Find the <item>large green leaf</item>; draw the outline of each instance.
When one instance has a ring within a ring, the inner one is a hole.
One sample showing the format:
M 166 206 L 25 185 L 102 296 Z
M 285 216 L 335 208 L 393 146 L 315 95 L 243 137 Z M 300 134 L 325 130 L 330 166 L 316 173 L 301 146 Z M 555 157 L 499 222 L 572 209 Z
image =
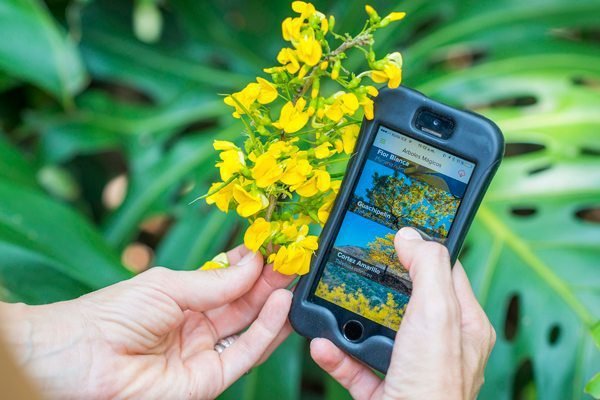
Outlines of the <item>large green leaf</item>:
M 150 153 L 147 158 L 134 167 L 126 199 L 106 223 L 105 234 L 108 241 L 115 246 L 123 246 L 131 237 L 144 217 L 148 216 L 155 202 L 167 191 L 182 181 L 182 179 L 196 170 L 204 168 L 208 172 L 215 157 L 212 145 L 215 135 L 196 135 L 183 139 L 172 148 L 167 154 L 157 153 Z M 239 132 L 239 128 L 236 124 L 232 129 L 223 132 L 221 136 L 227 138 L 235 137 Z
M 265 399 L 275 399 L 298 400 L 300 397 L 300 387 L 302 355 L 304 339 L 293 333 L 272 355 L 264 364 L 253 370 L 247 375 L 237 382 L 222 395 L 219 398 L 219 400 L 242 400 Z
M 85 219 L 67 207 L 56 202 L 38 191 L 27 188 L 4 180 L 0 180 L 0 246 L 2 258 L 0 265 L 0 280 L 9 294 L 9 299 L 39 303 L 69 298 L 116 282 L 127 278 L 132 275 L 120 265 L 119 260 L 108 247 L 104 241 Z
M 593 344 L 591 329 L 600 317 L 600 281 L 597 268 L 600 257 L 600 224 L 583 220 L 577 211 L 600 207 L 600 119 L 596 110 L 600 105 L 600 96 L 595 88 L 579 83 L 600 78 L 600 53 L 591 51 L 592 46 L 579 42 L 573 43 L 548 35 L 548 27 L 557 24 L 557 13 L 564 10 L 564 26 L 587 25 L 592 10 L 600 10 L 600 2 L 581 2 L 574 6 L 566 2 L 555 2 L 538 15 L 528 6 L 514 3 L 506 12 L 524 25 L 519 31 L 536 42 L 515 46 L 514 21 L 489 18 L 487 27 L 483 16 L 470 14 L 444 27 L 407 51 L 417 57 L 408 65 L 423 66 L 424 60 L 460 48 L 467 53 L 474 49 L 482 49 L 489 55 L 471 68 L 454 70 L 438 67 L 414 77 L 418 89 L 438 99 L 463 107 L 475 106 L 501 126 L 511 151 L 538 150 L 506 158 L 480 210 L 467 242 L 464 262 L 478 295 L 498 333 L 498 342 L 488 365 L 482 398 L 508 399 L 523 396 L 525 392 L 544 399 L 585 398 L 584 385 L 599 370 L 600 354 Z M 489 32 L 503 33 L 509 25 L 513 32 L 510 45 Z M 500 106 L 517 98 L 528 98 L 531 106 Z M 540 16 L 536 24 L 527 24 L 534 14 Z M 492 12 L 495 8 L 491 6 L 481 11 Z
M 130 25 L 131 21 L 127 11 L 131 5 L 115 2 L 104 2 L 101 8 L 96 3 L 86 8 L 82 15 L 83 27 L 82 53 L 90 71 L 97 79 L 122 83 L 145 92 L 158 101 L 169 100 L 183 92 L 193 89 L 196 93 L 204 92 L 213 95 L 218 91 L 230 92 L 245 84 L 250 76 L 227 70 L 220 65 L 213 65 L 212 61 L 221 58 L 223 49 L 204 39 L 202 44 L 191 42 L 174 29 L 170 30 L 163 42 L 152 46 L 142 43 L 133 36 Z
M 83 88 L 87 78 L 76 47 L 74 43 L 55 22 L 43 3 L 38 0 L 5 0 L 0 3 L 0 62 L 0 70 L 8 74 L 39 86 L 50 92 L 64 103 L 70 102 L 73 95 Z
M 32 186 L 36 185 L 35 169 L 25 158 L 18 149 L 12 146 L 0 131 L 0 178 L 19 183 L 23 185 Z

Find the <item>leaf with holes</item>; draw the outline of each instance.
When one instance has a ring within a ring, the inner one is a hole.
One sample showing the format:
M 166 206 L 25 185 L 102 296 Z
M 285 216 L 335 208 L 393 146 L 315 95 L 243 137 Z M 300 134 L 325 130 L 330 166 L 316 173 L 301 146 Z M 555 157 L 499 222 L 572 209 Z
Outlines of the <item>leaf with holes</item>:
M 498 123 L 506 134 L 508 154 L 481 208 L 466 244 L 468 249 L 463 259 L 480 299 L 498 332 L 499 339 L 491 358 L 482 395 L 485 399 L 493 393 L 499 398 L 511 398 L 533 389 L 541 399 L 582 398 L 584 386 L 600 366 L 600 354 L 594 346 L 590 329 L 599 318 L 600 300 L 597 292 L 600 282 L 597 268 L 600 257 L 600 226 L 597 213 L 600 206 L 600 158 L 592 153 L 600 150 L 600 121 L 592 110 L 600 105 L 598 93 L 592 88 L 575 85 L 566 75 L 548 72 L 544 75 L 530 76 L 525 72 L 516 72 L 509 78 L 478 82 L 479 91 L 491 100 L 495 91 L 499 98 L 509 93 L 530 95 L 537 99 L 536 105 L 523 108 L 509 107 L 485 110 L 486 114 Z M 502 87 L 501 94 L 495 87 Z
M 423 39 L 410 44 L 405 54 L 408 83 L 434 98 L 460 107 L 478 110 L 498 123 L 507 138 L 507 155 L 486 197 L 468 237 L 462 258 L 479 298 L 498 333 L 498 341 L 486 370 L 486 381 L 480 397 L 498 399 L 525 398 L 532 395 L 544 399 L 587 398 L 583 388 L 599 369 L 600 355 L 591 334 L 592 327 L 600 318 L 600 276 L 597 271 L 600 254 L 600 118 L 597 111 L 600 106 L 600 55 L 588 32 L 598 23 L 592 21 L 600 11 L 600 1 L 584 0 L 576 3 L 560 0 L 540 1 L 448 1 L 416 7 L 411 24 L 420 28 Z

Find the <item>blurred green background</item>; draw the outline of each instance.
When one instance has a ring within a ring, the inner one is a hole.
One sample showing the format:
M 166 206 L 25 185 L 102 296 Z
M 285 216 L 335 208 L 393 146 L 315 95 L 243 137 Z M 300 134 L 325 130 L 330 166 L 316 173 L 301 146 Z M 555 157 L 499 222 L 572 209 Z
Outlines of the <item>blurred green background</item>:
M 88 0 L 1 0 L 0 5 L 0 259 L 1 299 L 39 303 L 71 298 L 129 277 L 153 264 L 191 270 L 220 251 L 240 242 L 241 220 L 202 203 L 188 204 L 215 178 L 213 138 L 239 138 L 241 128 L 216 94 L 236 91 L 272 64 L 281 45 L 280 21 L 291 12 L 288 1 L 141 0 L 136 2 Z M 461 256 L 478 296 L 498 333 L 498 342 L 488 365 L 481 399 L 585 399 L 584 386 L 600 368 L 600 159 L 600 0 L 417 0 L 372 2 L 382 15 L 393 10 L 408 11 L 408 18 L 379 32 L 376 45 L 380 54 L 398 49 L 405 55 L 404 83 L 438 100 L 482 113 L 498 123 L 507 138 L 507 156 L 482 206 Z M 253 371 L 223 395 L 222 399 L 345 399 L 349 396 L 318 369 L 307 356 L 307 341 L 292 335 L 267 363 Z M 315 1 L 319 10 L 336 15 L 338 32 L 357 32 L 365 21 L 364 1 Z M 347 66 L 358 66 L 359 58 L 348 61 Z

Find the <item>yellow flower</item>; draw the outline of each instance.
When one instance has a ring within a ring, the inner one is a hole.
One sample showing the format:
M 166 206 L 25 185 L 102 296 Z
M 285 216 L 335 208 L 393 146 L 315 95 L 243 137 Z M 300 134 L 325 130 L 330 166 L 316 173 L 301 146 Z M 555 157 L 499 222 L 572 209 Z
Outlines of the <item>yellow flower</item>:
M 309 66 L 313 66 L 317 64 L 321 59 L 322 53 L 322 49 L 320 43 L 311 35 L 305 35 L 299 39 L 297 43 L 294 44 L 297 50 L 297 55 L 298 59 Z
M 376 11 L 373 7 L 369 5 L 365 5 L 365 10 L 366 12 L 369 16 L 370 21 L 373 23 L 379 22 L 380 18 L 380 17 Z
M 271 227 L 271 223 L 267 221 L 262 217 L 256 219 L 252 224 L 246 231 L 244 235 L 244 243 L 247 248 L 256 253 L 262 245 L 272 233 Z
M 303 18 L 294 18 L 288 17 L 283 21 L 282 26 L 282 35 L 284 40 L 289 41 L 298 41 L 300 37 L 301 33 L 301 29 L 303 22 Z
M 320 20 L 321 26 L 321 30 L 324 34 L 328 32 L 329 28 L 329 23 L 326 17 L 323 15 L 319 13 Z
M 252 175 L 256 182 L 256 184 L 260 189 L 271 185 L 278 181 L 283 174 L 283 169 L 274 156 L 268 152 L 259 156 L 256 160 L 255 165 L 252 169 Z
M 215 256 L 212 260 L 206 262 L 199 268 L 202 270 L 209 270 L 225 268 L 229 266 L 229 261 L 226 254 L 224 253 L 219 253 L 219 254 Z
M 213 148 L 218 151 L 228 150 L 239 149 L 235 144 L 229 141 L 219 140 L 214 140 L 213 144 Z
M 280 180 L 285 184 L 290 186 L 299 185 L 306 181 L 307 177 L 312 171 L 313 168 L 310 164 L 306 159 L 291 158 L 284 161 L 285 171 Z
M 223 151 L 220 154 L 221 162 L 217 162 L 216 165 L 220 170 L 220 175 L 222 180 L 225 181 L 229 180 L 232 176 L 240 171 L 245 167 L 245 163 L 244 154 L 240 150 L 236 149 L 229 150 Z
M 317 214 L 318 218 L 321 223 L 321 224 L 325 224 L 327 220 L 329 217 L 332 207 L 336 197 L 336 193 L 332 193 L 327 196 L 325 201 L 322 205 L 318 210 Z
M 260 93 L 261 89 L 260 85 L 256 83 L 250 83 L 241 91 L 228 96 L 224 98 L 224 103 L 235 108 L 235 111 L 232 115 L 236 118 L 240 118 L 240 116 L 250 110 L 251 105 L 255 102 Z
M 299 18 L 306 19 L 312 16 L 316 11 L 315 6 L 310 3 L 305 2 L 301 1 L 293 1 L 292 4 L 292 9 L 296 12 L 302 15 Z
M 326 142 L 318 146 L 314 149 L 315 153 L 315 157 L 318 159 L 322 159 L 327 158 L 335 152 L 330 150 L 330 147 L 332 147 L 332 143 Z
M 207 204 L 215 204 L 223 212 L 227 213 L 229 209 L 229 205 L 233 197 L 233 183 L 230 183 L 215 193 L 209 196 L 207 196 L 206 201 Z M 223 184 L 222 182 L 212 183 L 209 193 L 217 188 Z
M 289 48 L 284 48 L 277 54 L 277 60 L 280 64 L 284 65 L 287 71 L 292 74 L 296 73 L 300 69 L 300 65 L 296 53 L 293 49 Z
M 377 88 L 373 86 L 366 86 L 366 90 L 367 94 L 374 97 L 378 96 L 379 92 Z
M 290 101 L 284 105 L 281 111 L 279 120 L 275 123 L 272 124 L 279 129 L 283 129 L 287 133 L 292 133 L 296 132 L 304 127 L 308 121 L 309 116 L 308 113 L 303 111 L 307 101 L 303 98 L 299 98 L 295 105 Z
M 386 56 L 382 62 L 377 62 L 381 64 L 381 69 L 378 69 L 371 71 L 371 77 L 374 82 L 379 83 L 387 82 L 389 88 L 396 88 L 400 85 L 402 76 L 402 57 L 399 52 L 395 52 Z
M 387 26 L 390 22 L 394 22 L 402 19 L 406 16 L 406 12 L 393 12 L 384 17 L 380 24 L 381 28 Z
M 310 259 L 312 254 L 311 250 L 305 248 L 297 243 L 293 243 L 287 246 L 281 246 L 274 258 L 273 269 L 285 275 L 292 275 L 296 274 L 301 275 L 308 273 L 310 265 Z
M 270 261 L 274 261 L 273 269 L 283 274 L 290 275 L 296 274 L 303 275 L 309 272 L 311 253 L 318 248 L 317 236 L 312 235 L 308 235 L 308 225 L 302 225 L 299 230 L 288 226 L 288 230 L 292 230 L 292 235 L 298 235 L 293 243 L 283 247 L 282 245 L 274 257 L 269 257 Z
M 366 96 L 364 96 L 360 99 L 359 103 L 363 108 L 365 118 L 368 120 L 372 120 L 374 117 L 374 105 L 373 100 Z
M 273 157 L 278 158 L 298 151 L 298 147 L 291 144 L 297 142 L 300 138 L 293 138 L 289 140 L 279 140 L 272 143 L 269 146 L 267 153 L 271 154 Z
M 369 5 L 365 5 L 365 9 L 366 13 L 370 16 L 373 15 L 377 15 L 377 13 L 373 7 Z
M 355 146 L 356 141 L 360 128 L 358 125 L 350 125 L 340 129 L 341 131 L 341 139 L 338 139 L 335 144 L 336 150 L 339 153 L 343 152 L 347 154 L 351 154 Z
M 313 176 L 305 182 L 300 185 L 296 187 L 290 188 L 303 197 L 311 197 L 315 195 L 319 192 L 323 192 L 329 189 L 331 182 L 329 173 L 325 171 L 321 170 L 316 170 Z
M 238 204 L 238 206 L 236 210 L 241 217 L 248 217 L 255 214 L 268 206 L 268 201 L 265 195 L 256 190 L 246 191 L 243 187 L 236 183 L 233 188 L 233 196 Z
M 338 193 L 341 186 L 342 180 L 335 180 L 331 181 L 331 187 L 332 191 L 336 194 Z
M 339 122 L 343 117 L 345 115 L 353 115 L 359 107 L 358 99 L 354 93 L 337 92 L 334 96 L 334 102 L 330 105 L 326 107 L 325 111 L 325 115 L 331 120 L 335 122 Z
M 278 94 L 277 90 L 274 85 L 270 82 L 262 78 L 258 77 L 257 80 L 260 89 L 257 97 L 257 101 L 261 104 L 269 104 L 277 98 Z
M 307 236 L 304 238 L 298 241 L 297 243 L 305 249 L 313 251 L 318 249 L 318 237 L 316 236 L 310 235 L 312 236 Z

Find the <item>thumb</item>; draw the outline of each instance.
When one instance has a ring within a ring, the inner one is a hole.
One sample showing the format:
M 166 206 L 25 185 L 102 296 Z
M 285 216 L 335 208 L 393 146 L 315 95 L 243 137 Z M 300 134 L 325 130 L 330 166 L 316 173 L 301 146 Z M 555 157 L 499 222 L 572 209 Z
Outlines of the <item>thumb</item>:
M 395 240 L 395 247 L 401 264 L 408 269 L 413 285 L 413 291 L 412 296 L 416 300 L 422 297 L 439 296 L 447 299 L 455 297 L 453 286 L 451 273 L 450 258 L 448 251 L 444 246 L 439 243 L 432 241 L 424 241 L 416 230 L 411 228 L 405 227 L 400 230 L 396 235 Z
M 186 271 L 176 271 L 161 267 L 155 267 L 137 277 L 144 280 L 144 284 L 152 286 L 168 296 L 176 302 L 182 310 L 189 310 L 200 312 L 215 308 L 231 302 L 240 297 L 250 290 L 260 275 L 263 265 L 263 257 L 257 253 L 249 252 L 234 265 L 221 269 Z

